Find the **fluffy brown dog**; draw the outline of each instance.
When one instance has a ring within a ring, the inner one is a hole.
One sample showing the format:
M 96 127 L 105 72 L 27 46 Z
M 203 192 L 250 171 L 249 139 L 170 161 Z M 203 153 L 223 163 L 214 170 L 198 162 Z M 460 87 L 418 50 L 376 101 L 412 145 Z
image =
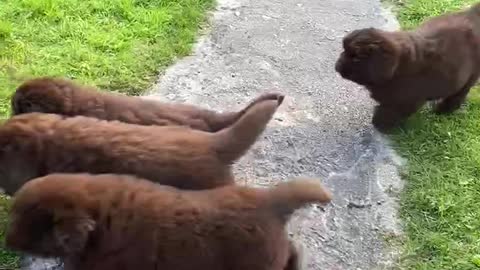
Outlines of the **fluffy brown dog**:
M 332 195 L 317 180 L 303 179 L 282 183 L 272 188 L 252 188 L 234 185 L 201 191 L 186 191 L 127 176 L 114 175 L 54 174 L 27 182 L 16 194 L 11 212 L 5 244 L 11 249 L 39 256 L 63 258 L 66 270 L 148 270 L 165 269 L 188 270 L 206 269 L 213 270 L 281 270 L 286 268 L 292 246 L 285 230 L 285 225 L 292 213 L 297 209 L 311 203 L 328 203 Z
M 18 87 L 11 101 L 13 115 L 34 112 L 52 113 L 70 116 L 82 115 L 107 120 L 116 120 L 128 123 L 143 125 L 184 125 L 199 130 L 216 132 L 234 123 L 254 105 L 262 101 L 283 99 L 283 95 L 272 93 L 263 94 L 256 98 L 247 106 L 239 112 L 232 112 L 220 113 L 190 105 L 175 103 L 166 103 L 100 91 L 91 87 L 83 86 L 71 80 L 57 77 L 40 77 L 25 82 Z
M 205 132 L 179 126 L 143 126 L 79 116 L 73 117 L 63 117 L 55 114 L 29 113 L 13 117 L 0 127 L 0 161 L 2 165 L 0 169 L 0 186 L 8 194 L 12 194 L 24 183 L 33 178 L 56 172 L 78 172 L 131 174 L 164 184 L 187 189 L 201 189 L 215 187 L 232 183 L 231 164 L 242 156 L 251 146 L 262 132 L 280 104 L 280 100 L 267 100 L 253 105 L 239 120 L 229 127 L 215 133 Z
M 465 11 L 443 15 L 427 21 L 415 30 L 411 31 L 404 31 L 388 32 L 372 28 L 356 30 L 346 36 L 343 41 L 344 49 L 336 63 L 336 69 L 343 77 L 366 87 L 371 92 L 371 97 L 379 103 L 375 110 L 372 122 L 379 130 L 387 131 L 407 118 L 416 111 L 429 100 L 440 100 L 435 109 L 437 113 L 450 113 L 459 108 L 464 101 L 470 89 L 476 82 L 480 74 L 480 3 Z

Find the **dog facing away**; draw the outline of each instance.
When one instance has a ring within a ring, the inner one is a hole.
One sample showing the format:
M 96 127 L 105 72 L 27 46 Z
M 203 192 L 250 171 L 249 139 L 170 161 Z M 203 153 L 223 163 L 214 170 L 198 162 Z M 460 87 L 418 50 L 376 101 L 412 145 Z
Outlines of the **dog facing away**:
M 344 49 L 336 63 L 336 71 L 344 78 L 366 87 L 369 91 L 371 96 L 378 104 L 375 109 L 372 121 L 374 126 L 381 131 L 387 131 L 401 123 L 420 108 L 428 101 L 437 101 L 435 112 L 440 113 L 450 113 L 460 108 L 471 88 L 476 82 L 480 75 L 480 4 L 476 4 L 468 10 L 447 14 L 430 19 L 414 30 L 389 32 L 373 28 L 367 28 L 353 31 L 344 38 L 343 43 Z
M 215 270 L 279 270 L 288 269 L 287 262 L 291 254 L 292 245 L 285 230 L 285 225 L 295 210 L 313 203 L 327 203 L 331 201 L 331 193 L 316 180 L 303 178 L 281 183 L 271 188 L 255 188 L 233 185 L 203 191 L 186 191 L 127 176 L 107 174 L 101 175 L 75 174 L 53 174 L 27 182 L 15 195 L 6 236 L 6 246 L 11 249 L 37 256 L 61 258 L 65 263 L 65 270 L 148 270 L 165 269 L 188 270 L 204 269 Z
M 92 87 L 84 86 L 65 78 L 46 76 L 28 80 L 18 87 L 11 100 L 12 114 L 16 115 L 33 112 L 53 113 L 68 116 L 82 115 L 107 120 L 116 120 L 128 123 L 142 125 L 182 125 L 205 131 L 216 132 L 234 123 L 254 105 L 265 100 L 277 100 L 284 96 L 276 93 L 268 93 L 260 95 L 244 108 L 238 112 L 231 112 L 219 113 L 187 104 L 173 103 L 166 103 L 102 91 L 96 89 Z
M 30 113 L 11 117 L 0 129 L 0 176 L 0 186 L 10 195 L 28 180 L 55 172 L 78 172 L 132 174 L 153 181 L 186 189 L 205 189 L 233 183 L 231 165 L 242 156 L 252 146 L 263 131 L 280 104 L 281 100 L 267 100 L 254 105 L 233 125 L 214 133 L 200 131 L 181 126 L 142 126 L 81 116 L 69 117 L 54 114 Z

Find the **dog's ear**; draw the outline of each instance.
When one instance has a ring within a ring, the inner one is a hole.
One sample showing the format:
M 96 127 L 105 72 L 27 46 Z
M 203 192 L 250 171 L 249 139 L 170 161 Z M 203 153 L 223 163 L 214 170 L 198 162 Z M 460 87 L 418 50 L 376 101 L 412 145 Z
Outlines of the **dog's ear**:
M 367 70 L 370 82 L 375 84 L 382 83 L 392 78 L 397 70 L 400 60 L 400 49 L 397 43 L 388 36 L 377 31 L 370 34 L 369 43 L 365 45 L 364 49 L 368 55 L 368 65 Z
M 369 29 L 364 29 L 359 32 L 353 37 L 351 39 L 352 44 L 353 43 L 355 48 L 365 55 L 367 54 L 369 55 L 375 52 L 382 53 L 392 53 L 396 48 L 395 42 L 391 40 L 387 32 L 378 29 L 372 28 L 367 28 Z
M 392 41 L 387 37 L 379 33 L 375 33 L 374 35 L 370 36 L 366 43 L 364 45 L 362 49 L 366 54 L 370 55 L 376 53 L 386 55 L 394 53 L 397 49 L 395 43 Z
M 54 233 L 54 238 L 58 246 L 67 254 L 77 254 L 83 251 L 87 243 L 90 233 L 95 230 L 96 225 L 95 221 L 89 218 L 83 217 L 68 217 L 66 218 L 61 218 L 56 220 L 53 235 Z
M 382 49 L 380 44 L 376 42 L 368 42 L 355 47 L 354 54 L 355 58 L 366 59 L 370 58 L 373 55 L 381 53 Z

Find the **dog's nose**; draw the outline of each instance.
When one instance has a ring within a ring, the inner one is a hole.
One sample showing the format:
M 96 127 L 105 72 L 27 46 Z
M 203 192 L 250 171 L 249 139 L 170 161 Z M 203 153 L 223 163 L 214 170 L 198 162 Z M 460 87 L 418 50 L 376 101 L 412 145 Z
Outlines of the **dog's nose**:
M 341 72 L 341 64 L 342 66 L 341 61 L 340 59 L 338 60 L 337 61 L 335 65 L 335 68 L 336 72 L 341 73 L 340 70 Z
M 342 76 L 347 76 L 351 73 L 349 67 L 345 65 L 343 60 L 339 59 L 336 63 L 335 66 L 335 70 Z

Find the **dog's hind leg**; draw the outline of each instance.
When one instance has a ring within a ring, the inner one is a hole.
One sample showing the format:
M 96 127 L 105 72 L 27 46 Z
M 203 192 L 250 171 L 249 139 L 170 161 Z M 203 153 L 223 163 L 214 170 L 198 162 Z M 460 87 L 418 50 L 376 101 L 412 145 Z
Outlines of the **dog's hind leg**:
M 469 80 L 465 86 L 458 92 L 453 95 L 446 98 L 436 105 L 434 111 L 438 114 L 444 114 L 451 113 L 459 109 L 464 102 L 470 90 L 475 84 L 477 81 L 477 76 L 473 79 Z

